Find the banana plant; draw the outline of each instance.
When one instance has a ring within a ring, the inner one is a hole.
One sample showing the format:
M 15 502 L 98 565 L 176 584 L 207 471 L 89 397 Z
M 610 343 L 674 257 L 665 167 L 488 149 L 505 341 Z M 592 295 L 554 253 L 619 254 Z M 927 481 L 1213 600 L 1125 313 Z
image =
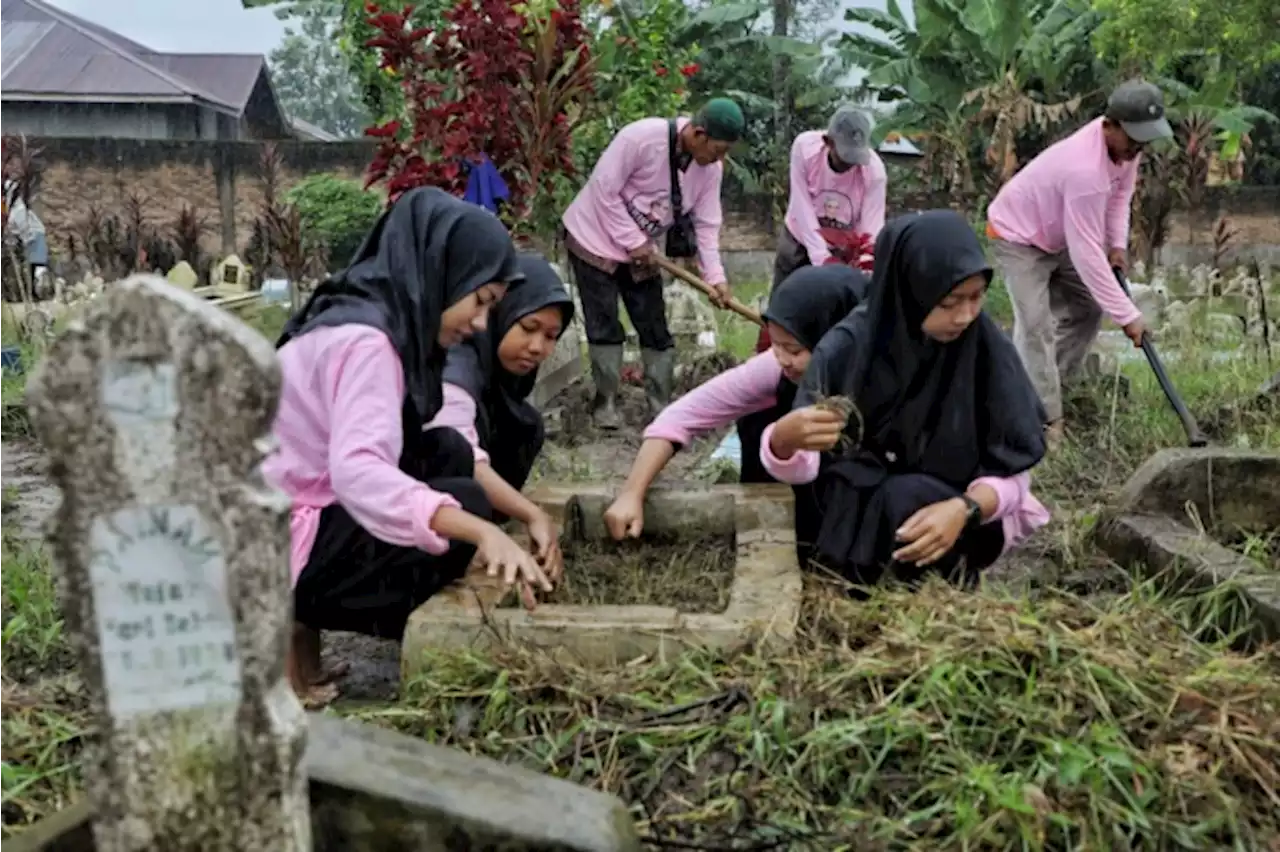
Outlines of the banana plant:
M 986 139 L 985 159 L 1001 183 L 1017 170 L 1017 140 L 1028 131 L 1047 131 L 1074 114 L 1086 98 L 1101 90 L 1094 82 L 1101 73 L 1088 47 L 1088 35 L 1098 21 L 1084 0 L 916 0 L 913 26 L 895 0 L 887 0 L 886 9 L 857 8 L 846 11 L 846 19 L 872 28 L 877 34 L 848 33 L 840 45 L 850 60 L 869 69 L 867 83 L 886 100 L 904 99 L 940 119 L 947 131 L 981 132 Z M 956 116 L 962 116 L 967 127 L 956 128 Z

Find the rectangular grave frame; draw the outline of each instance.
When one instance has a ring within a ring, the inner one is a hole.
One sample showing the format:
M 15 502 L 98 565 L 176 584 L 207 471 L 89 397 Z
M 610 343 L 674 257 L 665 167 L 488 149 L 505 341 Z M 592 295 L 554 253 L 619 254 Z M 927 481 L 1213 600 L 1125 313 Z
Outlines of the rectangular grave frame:
M 502 589 L 475 565 L 465 578 L 421 605 L 408 619 L 402 646 L 402 680 L 407 683 L 424 668 L 424 651 L 445 648 L 482 650 L 507 641 L 538 648 L 573 661 L 592 666 L 614 666 L 639 658 L 662 659 L 698 646 L 730 650 L 758 641 L 778 648 L 793 642 L 801 603 L 802 577 L 795 551 L 792 491 L 787 485 L 721 485 L 677 490 L 652 489 L 646 501 L 646 529 L 652 532 L 705 533 L 701 523 L 718 513 L 731 516 L 736 543 L 734 573 L 728 608 L 722 613 L 684 613 L 667 606 L 544 604 L 532 613 L 517 607 L 498 607 Z M 563 526 L 566 506 L 575 496 L 584 508 L 586 538 L 604 536 L 600 515 L 614 495 L 615 487 L 595 484 L 539 484 L 525 495 Z

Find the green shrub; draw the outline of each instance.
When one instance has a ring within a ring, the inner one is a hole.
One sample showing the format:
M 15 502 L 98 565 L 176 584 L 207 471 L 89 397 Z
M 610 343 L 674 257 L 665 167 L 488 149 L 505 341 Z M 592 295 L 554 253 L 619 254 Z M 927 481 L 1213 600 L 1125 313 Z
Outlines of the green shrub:
M 309 176 L 294 186 L 286 193 L 285 200 L 298 208 L 305 237 L 326 249 L 328 267 L 343 266 L 351 259 L 364 237 L 376 221 L 382 209 L 382 198 L 378 193 L 363 189 L 358 182 L 326 174 Z

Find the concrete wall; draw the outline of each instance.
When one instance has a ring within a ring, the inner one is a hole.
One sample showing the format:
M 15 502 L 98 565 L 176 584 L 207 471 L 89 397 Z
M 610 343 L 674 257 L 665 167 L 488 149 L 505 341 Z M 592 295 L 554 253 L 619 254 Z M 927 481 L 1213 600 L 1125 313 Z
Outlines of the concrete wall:
M 5 134 L 24 134 L 30 137 L 130 137 L 138 139 L 165 139 L 171 137 L 182 117 L 172 104 L 116 104 L 78 103 L 64 104 L 33 102 L 6 102 L 0 109 L 0 114 Z
M 153 224 L 166 231 L 184 205 L 193 207 L 209 227 L 205 248 L 218 254 L 244 250 L 262 202 L 260 168 L 261 142 L 46 138 L 32 140 L 45 166 L 33 205 L 47 226 L 51 251 L 60 251 L 68 234 L 77 233 L 91 205 L 105 212 L 118 212 L 131 192 L 146 198 Z M 327 173 L 359 179 L 372 156 L 368 143 L 278 142 L 277 146 L 284 163 L 280 189 L 281 193 L 308 174 Z
M 192 205 L 210 225 L 207 249 L 216 252 L 243 251 L 262 199 L 259 163 L 261 142 L 46 138 L 34 140 L 46 167 L 34 205 L 50 231 L 50 247 L 57 252 L 68 232 L 74 232 L 91 204 L 108 211 L 118 209 L 129 192 L 140 192 L 149 198 L 155 221 L 163 230 L 183 205 Z M 1219 216 L 1226 216 L 1238 234 L 1233 242 L 1237 257 L 1280 262 L 1280 187 L 1211 188 L 1193 216 L 1182 210 L 1174 216 L 1171 240 L 1162 253 L 1165 262 L 1203 262 L 1212 256 L 1212 226 Z M 737 277 L 768 277 L 774 246 L 771 200 L 746 195 L 727 183 L 724 194 L 725 222 L 722 233 L 722 248 L 729 273 Z M 277 143 L 285 162 L 281 191 L 305 176 L 324 172 L 362 180 L 374 148 L 367 140 L 334 143 L 289 141 Z M 891 183 L 890 214 L 949 205 L 952 201 L 944 196 L 895 195 Z M 8 104 L 4 106 L 5 131 L 10 132 Z M 247 133 L 244 122 L 230 133 Z

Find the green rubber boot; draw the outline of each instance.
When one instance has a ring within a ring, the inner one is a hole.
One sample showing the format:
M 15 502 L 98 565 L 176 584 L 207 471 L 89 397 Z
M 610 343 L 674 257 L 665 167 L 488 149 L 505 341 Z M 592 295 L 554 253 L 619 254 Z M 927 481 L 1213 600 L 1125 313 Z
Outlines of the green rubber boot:
M 621 426 L 621 419 L 616 406 L 618 392 L 620 387 L 624 353 L 622 345 L 589 345 L 589 356 L 595 392 L 592 408 L 592 417 L 596 428 L 607 430 L 618 430 Z

